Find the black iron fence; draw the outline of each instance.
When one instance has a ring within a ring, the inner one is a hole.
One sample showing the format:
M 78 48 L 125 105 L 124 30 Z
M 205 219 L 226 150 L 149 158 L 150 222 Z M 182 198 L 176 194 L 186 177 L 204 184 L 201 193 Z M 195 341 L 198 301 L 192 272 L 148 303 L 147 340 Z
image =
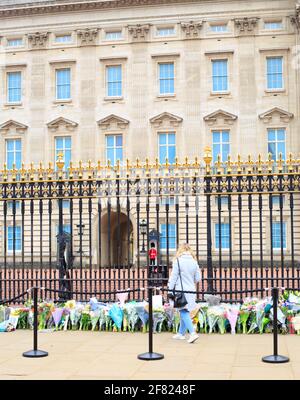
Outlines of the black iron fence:
M 217 161 L 212 167 L 211 149 L 206 149 L 203 164 L 199 160 L 160 164 L 138 161 L 121 166 L 82 164 L 65 168 L 60 154 L 55 171 L 50 163 L 48 169 L 43 166 L 8 170 L 4 167 L 0 176 L 1 245 L 0 252 L 0 300 L 7 300 L 35 285 L 61 290 L 59 298 L 67 298 L 69 290 L 84 293 L 147 287 L 149 278 L 153 278 L 156 285 L 165 286 L 171 269 L 173 257 L 179 244 L 184 241 L 190 243 L 201 267 L 202 279 L 197 290 L 211 292 L 220 291 L 224 300 L 238 300 L 265 287 L 279 286 L 299 287 L 300 272 L 299 168 L 300 162 L 290 155 L 284 162 L 280 157 L 276 162 L 269 157 L 264 163 L 260 157 L 254 163 L 249 156 L 248 162 L 232 162 L 230 156 L 226 162 Z M 155 261 L 150 260 L 149 250 L 155 248 Z M 136 299 L 140 299 L 142 292 L 131 293 Z M 87 300 L 89 296 L 80 295 L 80 299 Z

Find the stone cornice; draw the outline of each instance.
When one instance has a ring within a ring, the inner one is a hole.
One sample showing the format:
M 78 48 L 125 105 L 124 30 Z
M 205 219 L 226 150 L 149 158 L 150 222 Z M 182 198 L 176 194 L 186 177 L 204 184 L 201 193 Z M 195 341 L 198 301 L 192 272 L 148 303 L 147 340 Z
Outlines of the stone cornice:
M 46 3 L 28 3 L 20 5 L 8 6 L 0 7 L 0 18 L 42 14 L 78 11 L 86 11 L 91 10 L 91 11 L 115 8 L 136 7 L 151 5 L 160 5 L 174 3 L 196 3 L 200 0 L 92 0 L 83 2 L 79 0 L 66 0 L 59 2 L 54 2 L 50 4 Z

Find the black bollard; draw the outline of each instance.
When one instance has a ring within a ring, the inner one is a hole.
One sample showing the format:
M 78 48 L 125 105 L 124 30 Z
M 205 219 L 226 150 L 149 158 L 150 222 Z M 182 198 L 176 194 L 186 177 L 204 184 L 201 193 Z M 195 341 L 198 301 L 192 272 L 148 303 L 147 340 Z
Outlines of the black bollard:
M 33 350 L 28 351 L 23 353 L 24 358 L 25 357 L 32 358 L 37 358 L 44 357 L 48 356 L 48 352 L 42 350 L 38 350 L 38 288 L 34 286 L 33 290 L 34 310 L 34 323 L 33 330 L 34 334 L 33 341 Z
M 273 310 L 273 355 L 266 356 L 262 358 L 262 361 L 268 363 L 284 363 L 289 362 L 289 358 L 285 356 L 279 355 L 278 354 L 278 328 L 277 317 L 278 295 L 278 288 L 272 288 Z
M 139 360 L 144 360 L 148 361 L 153 360 L 159 360 L 164 358 L 163 354 L 153 352 L 153 313 L 152 315 L 153 309 L 152 299 L 153 293 L 153 288 L 149 286 L 148 290 L 149 304 L 149 352 L 143 353 L 137 356 Z

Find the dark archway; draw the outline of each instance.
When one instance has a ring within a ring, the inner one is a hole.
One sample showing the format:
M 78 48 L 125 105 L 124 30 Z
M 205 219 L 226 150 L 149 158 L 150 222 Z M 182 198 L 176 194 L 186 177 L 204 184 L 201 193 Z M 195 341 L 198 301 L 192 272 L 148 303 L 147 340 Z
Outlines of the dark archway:
M 119 268 L 123 266 L 133 265 L 133 226 L 127 215 L 121 212 L 119 213 L 112 211 L 104 214 L 101 220 L 101 254 L 100 265 Z

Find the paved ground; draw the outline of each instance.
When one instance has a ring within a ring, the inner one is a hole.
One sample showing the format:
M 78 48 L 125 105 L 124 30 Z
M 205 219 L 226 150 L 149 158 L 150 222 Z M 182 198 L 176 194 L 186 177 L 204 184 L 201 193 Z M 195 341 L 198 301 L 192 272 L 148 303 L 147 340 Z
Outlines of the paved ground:
M 300 379 L 300 337 L 295 335 L 279 336 L 279 353 L 290 357 L 291 363 L 272 365 L 261 362 L 261 357 L 272 353 L 272 336 L 268 334 L 260 335 L 222 335 L 218 334 L 202 335 L 198 341 L 193 344 L 172 340 L 170 333 L 154 334 L 154 351 L 160 352 L 165 355 L 165 360 L 148 362 L 136 359 L 138 354 L 147 351 L 148 341 L 148 335 L 140 333 L 81 332 L 65 332 L 39 333 L 39 348 L 49 352 L 49 357 L 37 359 L 30 359 L 22 357 L 23 351 L 32 349 L 32 332 L 19 330 L 11 333 L 0 333 L 0 380 L 9 379 L 61 379 L 65 380 L 82 379 L 190 379 L 219 379 L 224 380 L 235 379 L 282 379 L 287 380 Z

